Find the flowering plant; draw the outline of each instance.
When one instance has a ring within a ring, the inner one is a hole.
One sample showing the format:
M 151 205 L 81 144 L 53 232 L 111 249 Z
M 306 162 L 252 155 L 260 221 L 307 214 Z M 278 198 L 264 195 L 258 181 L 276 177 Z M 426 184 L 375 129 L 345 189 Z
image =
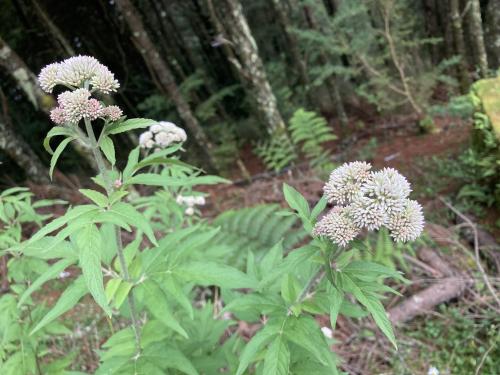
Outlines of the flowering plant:
M 69 89 L 58 96 L 58 105 L 50 115 L 55 124 L 44 143 L 52 154 L 51 173 L 64 149 L 72 140 L 80 141 L 91 149 L 99 168 L 99 174 L 94 180 L 99 188 L 79 190 L 90 203 L 69 208 L 64 215 L 49 222 L 26 241 L 13 243 L 7 251 L 27 259 L 44 260 L 47 264 L 17 301 L 17 309 L 35 305 L 33 294 L 48 282 L 52 282 L 70 266 L 77 270 L 57 301 L 48 311 L 36 316 L 29 326 L 29 335 L 45 330 L 89 293 L 109 323 L 112 333 L 98 351 L 100 361 L 96 374 L 218 374 L 222 372 L 240 375 L 253 373 L 269 375 L 302 374 L 337 374 L 340 361 L 329 348 L 338 316 L 354 310 L 371 315 L 382 331 L 395 346 L 396 340 L 381 301 L 382 293 L 395 291 L 382 283 L 385 278 L 404 280 L 400 273 L 376 263 L 356 260 L 356 253 L 367 250 L 365 244 L 355 238 L 365 231 L 387 227 L 395 240 L 408 241 L 418 237 L 424 224 L 419 204 L 408 199 L 410 184 L 396 170 L 388 169 L 372 173 L 370 164 L 357 162 L 346 164 L 333 171 L 325 187 L 325 195 L 312 209 L 300 193 L 285 184 L 283 192 L 291 211 L 281 212 L 281 216 L 294 216 L 292 222 L 299 220 L 310 238 L 285 256 L 283 245 L 286 239 L 276 242 L 258 258 L 252 251 L 241 255 L 241 249 L 224 244 L 224 238 L 214 241 L 220 229 L 196 218 L 183 220 L 195 212 L 194 206 L 206 203 L 203 196 L 191 190 L 197 185 L 225 182 L 222 178 L 201 175 L 200 170 L 180 161 L 176 155 L 186 138 L 185 132 L 174 124 L 144 119 L 125 119 L 118 107 L 106 105 L 94 97 L 118 90 L 118 83 L 108 69 L 91 57 L 79 56 L 45 67 L 40 75 L 41 86 L 50 92 L 57 84 Z M 140 144 L 130 152 L 123 171 L 117 168 L 112 136 L 123 132 L 148 128 L 140 137 Z M 63 374 L 73 361 L 72 353 L 65 353 L 58 367 L 47 358 L 40 362 L 35 353 L 38 365 L 34 371 L 28 370 L 10 357 L 9 374 Z M 256 324 L 260 328 L 246 344 L 233 326 L 237 320 Z M 137 197 L 136 184 L 160 187 L 153 196 Z M 247 259 L 245 269 L 233 267 L 228 260 L 236 255 Z M 318 315 L 329 315 L 331 327 L 320 327 L 314 318 Z M 250 232 L 256 216 L 249 216 L 240 225 Z M 54 152 L 50 146 L 50 138 L 64 136 Z M 318 220 L 329 202 L 337 205 Z M 271 233 L 276 227 L 267 224 L 263 230 Z M 131 322 L 120 330 L 118 324 L 124 321 Z M 124 243 L 123 230 L 131 239 Z

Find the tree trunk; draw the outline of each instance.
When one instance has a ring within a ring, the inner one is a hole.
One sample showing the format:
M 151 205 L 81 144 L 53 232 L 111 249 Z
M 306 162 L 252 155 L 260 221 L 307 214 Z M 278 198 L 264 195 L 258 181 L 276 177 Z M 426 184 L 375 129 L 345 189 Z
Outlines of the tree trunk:
M 0 117 L 0 149 L 2 150 L 25 171 L 27 177 L 34 182 L 40 184 L 49 184 L 49 171 L 30 147 L 19 134 L 15 132 L 10 124 L 9 118 L 7 112 L 6 99 L 2 92 L 0 92 L 0 98 L 2 102 Z
M 45 25 L 50 33 L 58 43 L 58 46 L 62 53 L 61 56 L 75 56 L 76 52 L 58 27 L 54 23 L 39 3 L 38 0 L 32 0 L 32 3 L 37 14 Z
M 333 75 L 331 75 L 326 79 L 326 83 L 329 94 L 337 115 L 339 121 L 342 127 L 346 128 L 348 124 L 348 119 L 343 103 L 339 88 L 339 81 L 337 77 Z M 318 27 L 313 13 L 313 9 L 308 6 L 304 6 L 303 10 L 308 27 L 313 30 L 322 31 Z M 328 64 L 328 58 L 324 52 L 321 52 L 319 56 L 319 62 L 323 65 Z
M 450 13 L 453 30 L 454 39 L 456 52 L 461 58 L 459 65 L 459 75 L 460 81 L 461 93 L 464 94 L 468 92 L 470 84 L 469 73 L 467 68 L 467 64 L 465 46 L 463 32 L 462 19 L 460 14 L 459 5 L 459 0 L 450 0 Z
M 162 58 L 154 45 L 145 29 L 137 10 L 130 0 L 116 0 L 116 4 L 122 13 L 132 33 L 134 43 L 137 47 L 148 65 L 156 76 L 156 80 L 161 87 L 159 88 L 168 94 L 170 98 L 175 104 L 179 115 L 191 133 L 198 144 L 205 154 L 207 162 L 212 170 L 217 170 L 215 161 L 212 155 L 213 146 L 208 139 L 204 131 L 193 114 L 188 104 L 182 96 L 171 72 L 167 64 Z
M 53 96 L 46 93 L 41 89 L 38 83 L 37 78 L 31 70 L 27 66 L 23 60 L 12 50 L 4 40 L 0 36 L 0 66 L 4 67 L 8 74 L 14 78 L 36 110 L 49 114 L 51 108 L 55 106 L 55 100 Z M 72 145 L 75 149 L 87 162 L 95 171 L 99 171 L 89 148 L 78 142 L 72 142 Z
M 471 39 L 473 44 L 475 58 L 482 78 L 486 77 L 488 74 L 488 63 L 486 51 L 483 34 L 483 29 L 480 4 L 479 0 L 470 0 L 470 10 L 468 11 L 469 17 L 469 27 L 471 35 Z
M 291 24 L 290 20 L 281 0 L 272 0 L 273 6 L 278 19 L 284 32 L 287 41 L 287 45 L 289 54 L 289 58 L 292 63 L 295 67 L 296 72 L 298 75 L 302 86 L 306 86 L 309 82 L 306 67 L 304 60 L 301 55 L 299 46 L 298 41 L 296 37 L 291 31 Z
M 252 35 L 246 19 L 243 13 L 242 6 L 238 0 L 221 0 L 216 3 L 220 12 L 217 16 L 211 0 L 208 0 L 211 11 L 215 24 L 219 23 L 224 28 L 224 34 L 218 37 L 229 39 L 221 41 L 232 46 L 234 52 L 227 56 L 230 61 L 235 67 L 242 81 L 245 85 L 255 103 L 255 109 L 262 119 L 269 133 L 274 134 L 275 132 L 286 133 L 286 129 L 285 124 L 277 106 L 277 101 L 272 90 L 265 71 L 263 63 L 260 57 L 257 45 Z
M 485 30 L 487 42 L 488 58 L 492 69 L 496 69 L 500 68 L 500 1 L 496 0 L 489 0 L 486 10 L 485 25 Z

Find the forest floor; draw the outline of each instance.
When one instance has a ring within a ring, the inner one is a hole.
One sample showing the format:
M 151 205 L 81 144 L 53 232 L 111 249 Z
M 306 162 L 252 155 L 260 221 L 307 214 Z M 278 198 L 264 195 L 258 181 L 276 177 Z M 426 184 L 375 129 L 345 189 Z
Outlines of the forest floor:
M 334 336 L 343 345 L 334 345 L 334 349 L 344 360 L 343 368 L 350 374 L 368 375 L 377 374 L 426 374 L 430 367 L 436 366 L 442 374 L 488 374 L 500 365 L 498 308 L 492 307 L 493 301 L 482 281 L 485 275 L 477 269 L 470 244 L 459 230 L 457 218 L 440 198 L 444 197 L 451 201 L 460 187 L 459 182 L 440 173 L 442 165 L 454 161 L 465 147 L 470 136 L 470 125 L 458 119 L 443 117 L 436 119 L 437 132 L 422 135 L 411 119 L 392 119 L 376 126 L 358 129 L 356 138 L 346 133 L 331 145 L 336 162 L 366 160 L 372 162 L 375 168 L 394 167 L 407 176 L 414 188 L 413 197 L 423 204 L 427 220 L 435 224 L 426 236 L 428 245 L 458 274 L 469 282 L 467 290 L 431 311 L 410 321 L 396 330 L 401 349 L 396 353 L 367 319 L 339 319 Z M 208 204 L 203 210 L 203 217 L 212 218 L 225 210 L 247 207 L 262 203 L 277 203 L 283 205 L 282 184 L 286 183 L 296 187 L 312 205 L 321 197 L 325 176 L 321 178 L 304 163 L 281 173 L 266 172 L 263 166 L 246 147 L 242 152 L 242 158 L 253 176 L 251 183 L 243 180 L 235 172 L 232 177 L 234 184 L 200 187 L 208 196 Z M 97 308 L 70 314 L 75 322 L 75 337 L 69 338 L 64 345 L 71 347 L 79 346 L 85 355 L 78 359 L 78 370 L 91 371 L 96 368 L 98 359 L 94 351 L 104 342 L 107 323 Z M 388 307 L 394 306 L 422 290 L 440 282 L 440 278 L 431 272 L 432 268 L 419 258 L 417 248 L 404 256 L 407 262 L 405 276 L 412 281 L 412 285 L 397 287 L 403 296 L 393 298 L 386 303 Z M 498 236 L 498 229 L 494 224 L 499 218 L 499 212 L 485 210 L 477 222 Z M 486 273 L 497 273 L 493 280 L 498 283 L 499 263 L 497 258 L 484 254 L 481 260 L 488 265 Z M 57 297 L 59 291 L 52 291 L 46 295 L 50 301 Z M 51 196 L 50 192 L 39 191 L 41 196 Z M 336 134 L 342 134 L 341 129 L 337 129 Z M 324 319 L 324 324 L 328 326 L 328 319 Z

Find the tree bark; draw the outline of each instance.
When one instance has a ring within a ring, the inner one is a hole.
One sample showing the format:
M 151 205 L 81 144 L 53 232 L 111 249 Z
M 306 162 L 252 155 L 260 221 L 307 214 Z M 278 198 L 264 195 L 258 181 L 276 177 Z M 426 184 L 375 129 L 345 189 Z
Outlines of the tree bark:
M 30 147 L 19 134 L 14 131 L 10 123 L 7 111 L 6 99 L 2 92 L 0 92 L 0 98 L 2 102 L 0 117 L 0 148 L 25 171 L 27 177 L 34 182 L 40 184 L 49 184 L 49 171 Z
M 463 31 L 462 19 L 460 13 L 459 4 L 459 0 L 450 0 L 450 13 L 456 52 L 461 58 L 459 65 L 459 75 L 461 91 L 464 95 L 468 91 L 470 84 L 469 71 L 468 73 L 464 38 Z
M 70 43 L 60 30 L 51 19 L 46 12 L 39 3 L 38 0 L 31 0 L 32 3 L 37 14 L 45 25 L 50 33 L 58 43 L 58 46 L 62 53 L 62 56 L 73 56 L 77 55 Z
M 264 122 L 267 129 L 270 134 L 278 133 L 286 133 L 286 127 L 280 112 L 277 106 L 277 100 L 272 90 L 265 71 L 263 63 L 260 57 L 257 45 L 253 37 L 246 19 L 243 13 L 242 6 L 238 0 L 221 0 L 217 2 L 219 13 L 218 15 L 213 6 L 212 0 L 208 0 L 208 2 L 215 24 L 219 23 L 224 28 L 224 35 L 220 35 L 221 38 L 228 38 L 222 42 L 231 45 L 233 51 L 228 57 L 229 61 L 234 65 L 240 77 L 250 94 L 255 104 L 256 111 Z
M 290 20 L 281 0 L 272 0 L 272 2 L 275 12 L 283 30 L 286 38 L 290 60 L 295 67 L 296 72 L 299 76 L 300 82 L 303 86 L 307 86 L 309 82 L 306 67 L 304 60 L 301 55 L 298 41 L 295 35 L 291 31 L 291 24 Z
M 16 52 L 10 48 L 8 44 L 0 37 L 0 66 L 3 66 L 7 73 L 14 78 L 36 110 L 42 111 L 46 114 L 50 114 L 50 109 L 55 106 L 56 101 L 53 96 L 46 93 L 41 89 L 35 75 Z M 72 142 L 72 145 L 75 149 L 96 172 L 97 166 L 89 149 L 78 142 Z
M 482 79 L 488 75 L 488 62 L 483 33 L 483 27 L 481 15 L 481 11 L 480 4 L 479 0 L 470 0 L 469 21 L 471 37 L 474 49 L 474 54 Z
M 348 119 L 340 93 L 339 86 L 339 80 L 335 75 L 330 75 L 326 80 L 327 88 L 332 102 L 335 108 L 336 113 L 340 123 L 345 129 L 348 124 Z M 316 20 L 313 13 L 313 9 L 307 5 L 303 8 L 306 21 L 307 24 L 310 29 L 315 30 L 322 32 L 317 25 Z M 323 65 L 328 64 L 328 58 L 324 52 L 321 52 L 319 56 L 319 62 Z
M 174 103 L 180 116 L 198 144 L 205 154 L 207 162 L 212 170 L 217 170 L 215 161 L 212 156 L 213 146 L 192 112 L 188 104 L 182 96 L 176 83 L 174 77 L 167 64 L 162 58 L 156 48 L 145 29 L 144 25 L 137 10 L 130 0 L 116 0 L 116 4 L 122 13 L 132 33 L 132 37 L 135 44 L 146 62 L 150 67 L 162 91 L 166 92 Z
M 489 0 L 486 10 L 485 25 L 485 31 L 487 43 L 486 42 L 487 47 L 488 59 L 492 69 L 496 69 L 500 68 L 500 1 L 496 0 Z

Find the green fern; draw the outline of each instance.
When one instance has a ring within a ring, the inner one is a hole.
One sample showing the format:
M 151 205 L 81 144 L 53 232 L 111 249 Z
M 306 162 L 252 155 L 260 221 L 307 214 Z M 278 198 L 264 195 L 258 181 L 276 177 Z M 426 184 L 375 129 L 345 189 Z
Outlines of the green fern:
M 323 164 L 328 161 L 330 152 L 324 148 L 324 143 L 337 139 L 328 125 L 326 119 L 311 111 L 306 111 L 301 108 L 296 111 L 290 120 L 289 128 L 291 133 L 292 142 L 297 146 L 301 146 L 301 150 L 314 167 Z
M 294 149 L 293 145 L 285 134 L 279 134 L 271 137 L 268 141 L 259 143 L 255 148 L 255 152 L 269 170 L 280 171 L 291 164 L 297 159 L 297 155 Z
M 234 252 L 229 255 L 234 264 L 238 266 L 243 266 L 247 255 L 249 251 L 253 252 L 257 258 L 261 257 L 275 244 L 282 240 L 285 251 L 290 249 L 307 235 L 303 229 L 293 229 L 298 219 L 294 216 L 281 216 L 276 214 L 280 210 L 280 206 L 276 204 L 264 204 L 253 207 L 227 211 L 221 214 L 213 221 L 212 225 L 220 228 L 219 232 L 212 241 L 212 245 L 218 245 L 230 247 Z

